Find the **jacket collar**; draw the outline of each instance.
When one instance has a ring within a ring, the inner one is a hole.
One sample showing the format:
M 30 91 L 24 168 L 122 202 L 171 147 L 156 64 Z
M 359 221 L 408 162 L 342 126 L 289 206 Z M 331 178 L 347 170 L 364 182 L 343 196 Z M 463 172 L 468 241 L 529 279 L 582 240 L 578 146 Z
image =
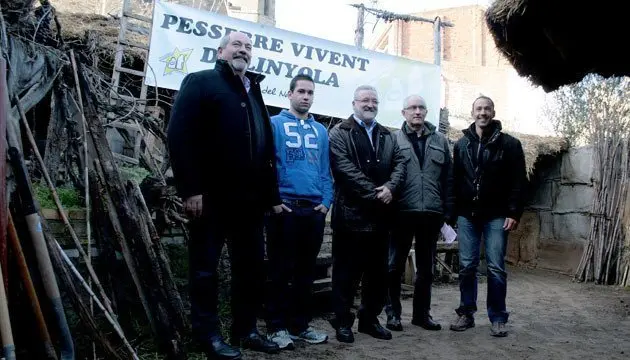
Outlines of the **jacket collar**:
M 502 132 L 502 123 L 498 120 L 494 119 L 489 125 L 489 133 L 491 134 L 488 138 L 487 142 L 488 144 L 496 142 Z M 470 126 L 462 131 L 467 138 L 471 141 L 480 141 L 479 137 L 476 132 L 475 123 L 473 122 Z
M 436 129 L 436 127 L 432 124 L 428 122 L 425 122 L 423 128 L 421 136 L 428 136 L 434 133 Z M 405 134 L 410 135 L 414 135 L 416 132 L 407 125 L 406 120 L 403 124 L 401 129 Z
M 357 122 L 355 121 L 354 114 L 351 114 L 347 119 L 342 121 L 342 122 L 339 126 L 340 129 L 349 130 L 353 129 L 357 126 L 358 126 Z M 385 127 L 378 123 L 376 123 L 376 127 L 381 134 L 390 134 L 390 131 Z
M 215 64 L 215 70 L 224 75 L 225 76 L 230 76 L 237 77 L 238 75 L 234 71 L 227 61 L 222 59 L 218 59 Z M 267 77 L 263 74 L 256 73 L 248 70 L 244 75 L 253 83 L 259 83 Z

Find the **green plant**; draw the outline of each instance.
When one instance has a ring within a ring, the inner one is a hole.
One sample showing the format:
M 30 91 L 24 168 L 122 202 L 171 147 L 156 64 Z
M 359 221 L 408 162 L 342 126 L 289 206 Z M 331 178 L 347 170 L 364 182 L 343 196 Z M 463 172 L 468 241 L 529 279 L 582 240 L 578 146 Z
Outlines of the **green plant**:
M 131 180 L 139 184 L 149 175 L 151 175 L 149 171 L 139 166 L 133 166 L 123 165 L 118 167 L 121 177 L 124 182 Z
M 83 207 L 83 201 L 76 189 L 69 187 L 58 187 L 56 190 L 57 194 L 64 209 L 77 209 Z M 36 183 L 32 185 L 35 198 L 38 202 L 41 208 L 57 209 L 57 207 L 54 201 L 51 190 L 47 186 Z

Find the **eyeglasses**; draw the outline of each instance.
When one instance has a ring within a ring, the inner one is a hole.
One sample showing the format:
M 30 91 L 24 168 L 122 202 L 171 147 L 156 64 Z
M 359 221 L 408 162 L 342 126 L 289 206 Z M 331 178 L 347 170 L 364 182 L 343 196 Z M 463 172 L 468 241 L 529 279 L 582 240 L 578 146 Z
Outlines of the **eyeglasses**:
M 353 99 L 356 101 L 362 103 L 371 103 L 377 105 L 379 104 L 379 101 L 375 99 L 369 99 L 365 98 L 367 99 Z
M 403 109 L 409 111 L 414 111 L 418 110 L 427 111 L 427 108 L 423 105 L 412 105 L 407 107 Z

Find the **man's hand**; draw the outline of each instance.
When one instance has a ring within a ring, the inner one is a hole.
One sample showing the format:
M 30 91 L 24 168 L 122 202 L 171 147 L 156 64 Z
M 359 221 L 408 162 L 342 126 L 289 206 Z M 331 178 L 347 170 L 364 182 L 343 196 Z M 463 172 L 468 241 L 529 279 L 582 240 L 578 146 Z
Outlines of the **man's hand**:
M 518 221 L 514 219 L 510 218 L 506 218 L 503 226 L 504 230 L 509 231 L 514 230 L 516 229 L 518 225 Z
M 195 195 L 187 198 L 184 202 L 183 207 L 184 205 L 184 210 L 192 216 L 195 217 L 200 217 L 202 214 L 202 206 L 203 208 L 202 199 L 202 195 Z
M 376 190 L 378 191 L 377 198 L 378 199 L 383 202 L 383 203 L 388 204 L 390 203 L 393 197 L 391 192 L 389 188 L 383 185 L 384 186 L 377 187 Z
M 287 212 L 291 212 L 293 211 L 284 204 L 280 204 L 272 207 L 273 211 L 275 214 L 279 214 L 285 211 Z
M 327 214 L 328 210 L 329 210 L 325 205 L 321 204 L 314 208 L 315 211 L 318 211 L 324 214 Z

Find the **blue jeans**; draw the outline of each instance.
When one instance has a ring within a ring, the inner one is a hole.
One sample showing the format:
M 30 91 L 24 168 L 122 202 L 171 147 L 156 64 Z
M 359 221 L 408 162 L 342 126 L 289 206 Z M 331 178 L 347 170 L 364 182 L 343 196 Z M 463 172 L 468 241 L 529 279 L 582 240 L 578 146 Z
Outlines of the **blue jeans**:
M 504 260 L 506 252 L 508 232 L 503 229 L 505 218 L 497 218 L 490 220 L 484 220 L 470 219 L 460 216 L 457 221 L 458 229 L 459 255 L 459 263 L 460 267 L 459 276 L 461 298 L 459 307 L 456 314 L 473 316 L 477 309 L 476 303 L 478 290 L 477 269 L 479 265 L 481 239 L 483 235 L 485 246 L 485 254 L 487 262 L 487 279 L 488 283 L 487 300 L 487 309 L 490 322 L 507 322 L 509 314 L 506 310 L 507 275 Z

